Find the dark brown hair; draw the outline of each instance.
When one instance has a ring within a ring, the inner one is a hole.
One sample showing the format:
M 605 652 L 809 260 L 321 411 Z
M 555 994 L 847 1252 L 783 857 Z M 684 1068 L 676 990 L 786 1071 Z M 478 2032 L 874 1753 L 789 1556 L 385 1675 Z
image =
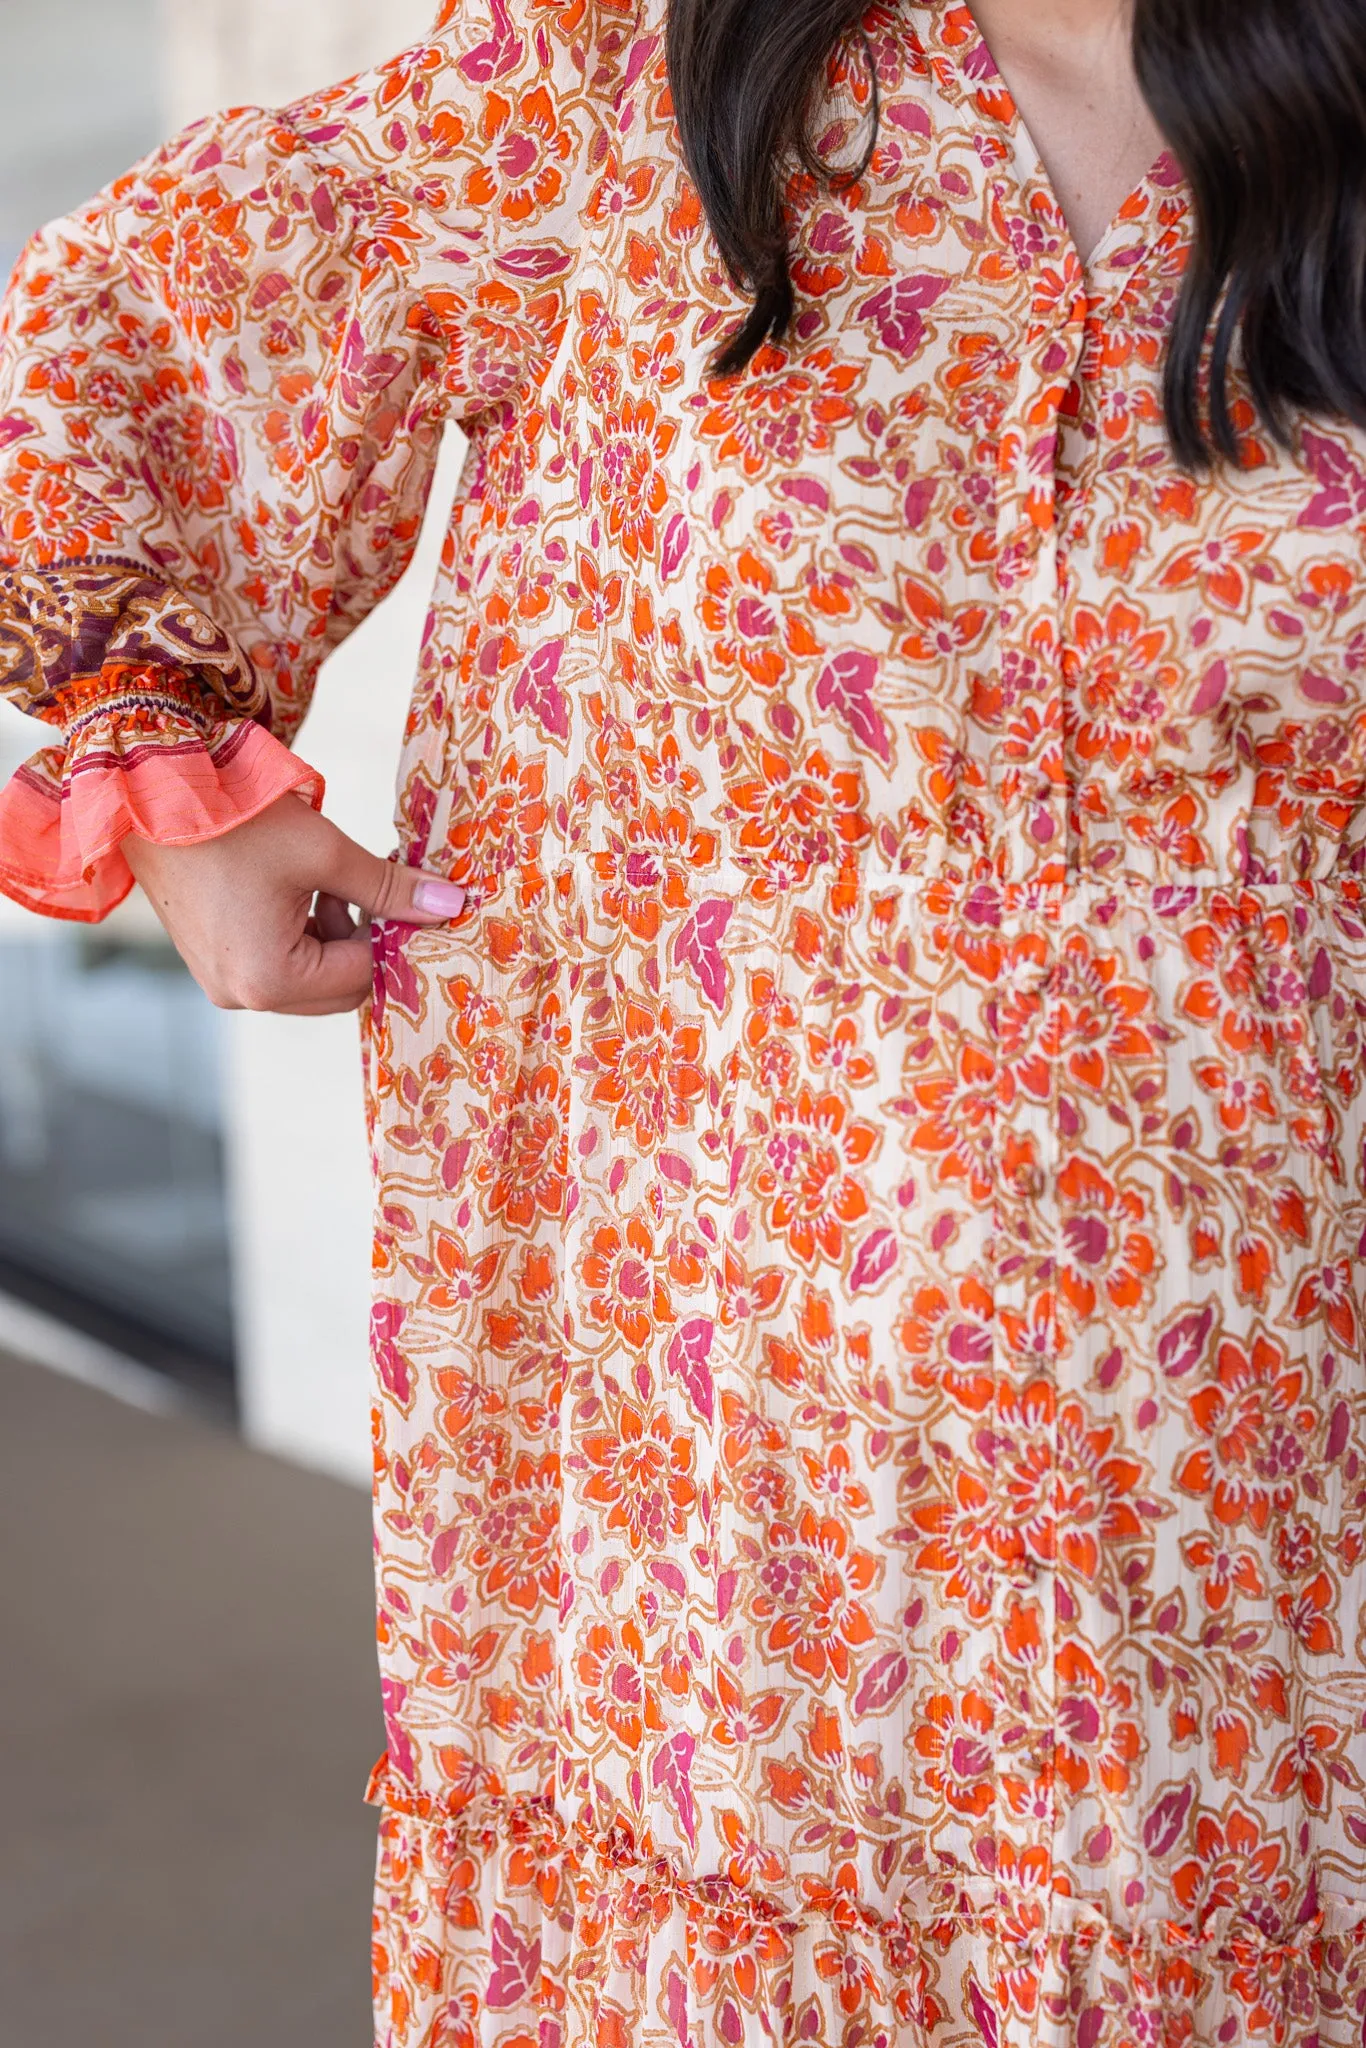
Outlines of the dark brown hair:
M 1174 315 L 1165 368 L 1165 414 L 1174 453 L 1189 468 L 1239 454 L 1230 380 L 1236 350 L 1241 376 L 1271 434 L 1287 443 L 1296 411 L 1322 412 L 1366 427 L 1366 7 L 1361 0 L 1134 0 L 1133 47 L 1140 87 L 1192 188 L 1195 242 Z M 752 298 L 751 312 L 715 357 L 720 374 L 743 369 L 766 339 L 783 340 L 796 311 L 782 193 L 792 163 L 827 176 L 813 133 L 830 58 L 860 36 L 867 0 L 670 0 L 667 61 L 683 152 L 730 275 Z M 871 136 L 877 120 L 875 76 Z

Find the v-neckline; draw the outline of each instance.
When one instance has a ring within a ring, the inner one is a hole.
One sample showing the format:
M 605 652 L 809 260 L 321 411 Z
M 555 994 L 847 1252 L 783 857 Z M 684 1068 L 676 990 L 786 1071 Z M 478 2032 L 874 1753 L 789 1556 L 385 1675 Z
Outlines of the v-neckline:
M 1125 238 L 1141 222 L 1160 213 L 1164 201 L 1179 199 L 1184 207 L 1184 177 L 1172 150 L 1165 148 L 1123 200 L 1088 255 L 1082 255 L 1041 154 L 967 0 L 930 0 L 929 8 L 937 44 L 959 80 L 959 99 L 970 105 L 975 116 L 999 128 L 1012 161 L 1013 175 L 1022 195 L 1032 188 L 1043 200 L 1063 249 L 1072 257 L 1091 300 L 1109 296 L 1100 280 Z M 1120 267 L 1124 284 L 1141 258 L 1137 250 Z M 992 88 L 988 103 L 979 96 L 983 84 Z M 951 41 L 945 34 L 951 23 L 954 31 Z

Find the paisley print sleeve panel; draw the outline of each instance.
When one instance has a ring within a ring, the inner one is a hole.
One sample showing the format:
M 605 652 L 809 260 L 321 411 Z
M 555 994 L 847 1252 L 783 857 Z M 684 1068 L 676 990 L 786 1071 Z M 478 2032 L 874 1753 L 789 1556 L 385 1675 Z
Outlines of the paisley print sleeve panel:
M 448 0 L 430 40 L 377 69 L 282 110 L 239 109 L 196 125 L 30 244 L 11 283 L 0 333 L 0 692 L 61 731 L 0 793 L 0 889 L 36 909 L 88 922 L 101 918 L 132 886 L 119 846 L 130 830 L 167 844 L 213 837 L 293 788 L 320 802 L 321 779 L 286 750 L 306 711 L 318 665 L 398 579 L 416 541 L 443 423 L 514 402 L 554 358 L 590 145 L 585 53 L 569 26 L 580 10 L 509 13 L 501 0 Z

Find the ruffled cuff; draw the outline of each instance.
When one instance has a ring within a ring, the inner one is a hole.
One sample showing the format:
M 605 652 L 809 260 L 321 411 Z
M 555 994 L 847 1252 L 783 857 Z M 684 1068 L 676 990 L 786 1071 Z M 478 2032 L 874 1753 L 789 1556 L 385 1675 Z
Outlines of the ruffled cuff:
M 167 667 L 112 663 L 95 678 L 69 683 L 54 693 L 45 716 L 63 726 L 65 742 L 36 754 L 0 791 L 0 891 L 34 911 L 79 922 L 98 923 L 127 896 L 134 883 L 120 845 L 131 834 L 165 845 L 187 845 L 218 837 L 293 790 L 320 808 L 324 780 L 260 725 L 231 715 L 206 679 Z

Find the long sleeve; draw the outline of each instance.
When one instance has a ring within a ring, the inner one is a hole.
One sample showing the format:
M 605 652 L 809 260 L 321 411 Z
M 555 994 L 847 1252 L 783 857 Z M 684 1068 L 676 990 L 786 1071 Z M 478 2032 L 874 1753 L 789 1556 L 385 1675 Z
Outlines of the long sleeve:
M 119 845 L 130 830 L 172 844 L 214 836 L 293 788 L 320 802 L 321 780 L 287 750 L 306 709 L 319 663 L 398 579 L 417 537 L 444 419 L 514 402 L 554 357 L 590 158 L 582 55 L 547 25 L 523 26 L 496 0 L 447 6 L 430 42 L 310 100 L 280 110 L 238 109 L 193 127 L 28 246 L 7 294 L 0 334 L 0 691 L 58 730 L 0 796 L 0 889 L 47 913 L 95 921 L 132 885 Z

